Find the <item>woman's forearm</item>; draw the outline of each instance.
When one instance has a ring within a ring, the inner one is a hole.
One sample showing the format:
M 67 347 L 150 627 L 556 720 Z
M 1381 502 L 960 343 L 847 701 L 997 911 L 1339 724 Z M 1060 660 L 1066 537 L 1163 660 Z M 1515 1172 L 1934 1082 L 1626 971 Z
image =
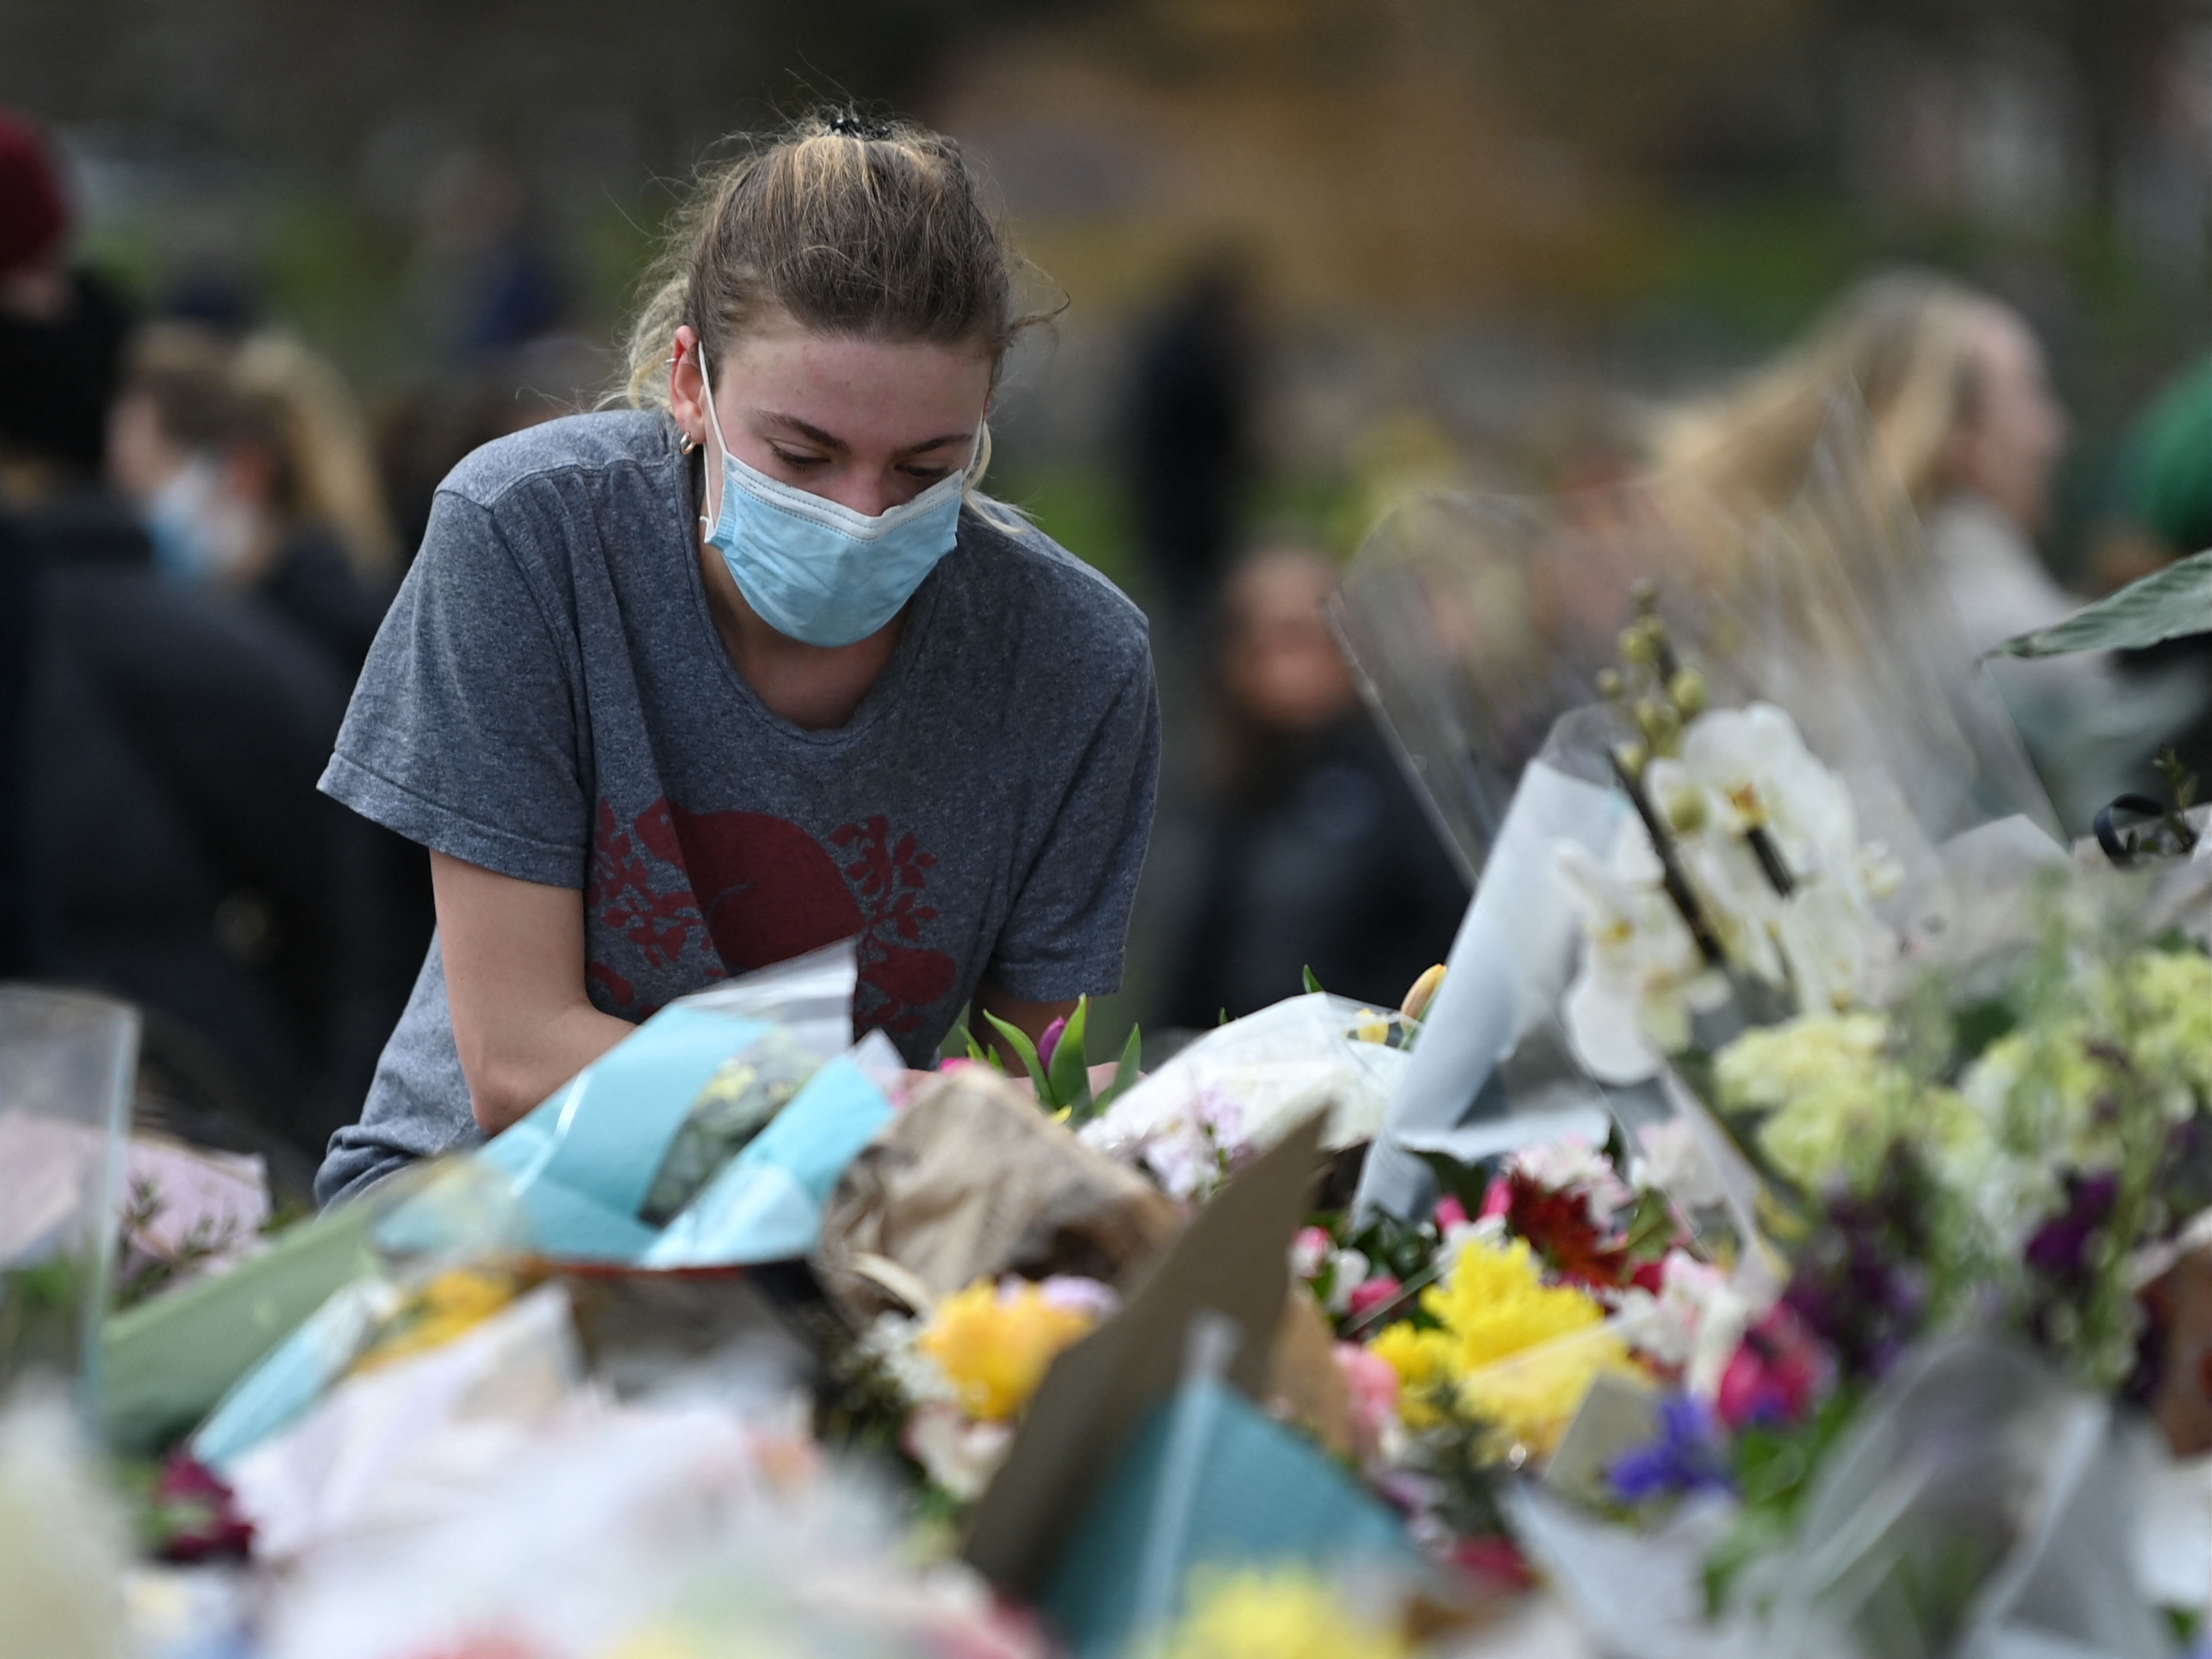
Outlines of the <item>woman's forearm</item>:
M 586 994 L 581 895 L 579 891 L 516 879 L 433 852 L 432 871 L 452 1026 L 476 1121 L 487 1134 L 496 1133 L 523 1116 L 634 1030 L 628 1022 L 595 1009 Z
M 478 1126 L 488 1135 L 495 1134 L 528 1114 L 586 1066 L 597 1060 L 636 1029 L 629 1023 L 582 1002 L 539 1021 L 513 1020 L 499 1030 L 483 1032 L 461 1048 L 462 1066 L 469 1083 L 472 1113 Z

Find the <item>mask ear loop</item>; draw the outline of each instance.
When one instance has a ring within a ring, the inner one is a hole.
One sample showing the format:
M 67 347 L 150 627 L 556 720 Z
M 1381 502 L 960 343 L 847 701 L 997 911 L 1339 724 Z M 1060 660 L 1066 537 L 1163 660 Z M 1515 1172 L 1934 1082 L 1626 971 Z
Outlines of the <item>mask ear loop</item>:
M 716 452 L 716 464 L 709 471 L 718 495 L 712 515 L 703 510 L 698 517 L 702 535 L 710 535 L 719 520 L 721 503 L 719 498 L 719 492 L 726 487 L 725 459 L 728 452 L 720 430 L 702 342 L 695 343 L 694 350 L 702 380 L 708 418 Z M 705 500 L 706 489 L 702 488 L 702 509 L 708 505 Z

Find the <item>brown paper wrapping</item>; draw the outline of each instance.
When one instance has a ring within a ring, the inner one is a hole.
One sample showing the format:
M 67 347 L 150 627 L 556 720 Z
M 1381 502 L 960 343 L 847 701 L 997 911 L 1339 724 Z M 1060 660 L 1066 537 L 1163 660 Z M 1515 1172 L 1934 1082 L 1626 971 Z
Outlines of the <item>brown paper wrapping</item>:
M 828 1295 L 856 1328 L 908 1302 L 907 1286 L 942 1297 L 982 1277 L 1073 1274 L 1121 1285 L 1182 1229 L 1182 1212 L 1139 1176 L 1084 1145 L 1041 1109 L 1025 1092 L 1000 1079 L 970 1068 L 932 1080 L 848 1170 L 828 1206 L 816 1270 Z

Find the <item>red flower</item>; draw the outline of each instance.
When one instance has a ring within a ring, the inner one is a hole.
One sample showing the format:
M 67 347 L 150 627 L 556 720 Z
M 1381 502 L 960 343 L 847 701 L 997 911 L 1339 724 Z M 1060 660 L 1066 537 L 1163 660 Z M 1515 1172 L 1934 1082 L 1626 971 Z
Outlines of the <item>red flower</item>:
M 163 1559 L 188 1564 L 224 1557 L 244 1558 L 249 1551 L 255 1529 L 236 1510 L 233 1491 L 216 1474 L 180 1449 L 165 1462 L 153 1494 L 155 1516 L 160 1535 L 156 1552 Z
M 1450 1559 L 1454 1566 L 1486 1583 L 1516 1591 L 1534 1588 L 1537 1577 L 1517 1547 L 1508 1538 L 1494 1535 L 1462 1539 L 1454 1546 Z
M 1591 1219 L 1587 1200 L 1582 1194 L 1549 1189 L 1516 1169 L 1499 1179 L 1485 1206 L 1487 1214 L 1498 1199 L 1498 1184 L 1504 1186 L 1503 1212 L 1509 1231 L 1525 1239 L 1552 1270 L 1564 1279 L 1593 1288 L 1616 1289 L 1630 1282 L 1636 1264 L 1626 1249 L 1608 1238 Z

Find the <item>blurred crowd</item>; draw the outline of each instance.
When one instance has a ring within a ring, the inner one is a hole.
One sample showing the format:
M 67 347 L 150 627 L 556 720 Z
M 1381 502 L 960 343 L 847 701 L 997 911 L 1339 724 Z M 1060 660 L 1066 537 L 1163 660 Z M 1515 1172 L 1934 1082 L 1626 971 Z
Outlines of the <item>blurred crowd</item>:
M 259 323 L 240 295 L 187 284 L 146 315 L 73 257 L 71 205 L 48 137 L 29 120 L 0 111 L 0 973 L 97 987 L 131 999 L 144 1011 L 142 1109 L 190 1139 L 264 1153 L 283 1187 L 300 1193 L 331 1129 L 353 1120 L 432 933 L 428 869 L 420 850 L 327 800 L 314 790 L 358 673 L 446 471 L 481 442 L 571 408 L 602 371 L 589 351 L 542 330 L 549 314 L 497 294 L 453 372 L 395 402 L 374 429 L 339 371 L 297 337 Z
M 297 1185 L 331 1128 L 353 1118 L 432 932 L 423 855 L 314 792 L 356 677 L 448 469 L 482 442 L 595 400 L 607 370 L 590 345 L 564 333 L 556 285 L 520 241 L 467 276 L 447 272 L 441 369 L 368 416 L 333 364 L 234 294 L 183 289 L 145 313 L 76 260 L 69 198 L 46 134 L 0 111 L 0 973 L 99 986 L 146 1010 L 144 1098 L 191 1137 L 262 1152 Z M 1449 947 L 1468 889 L 1364 702 L 1324 611 L 1351 540 L 1267 507 L 1266 401 L 1273 355 L 1254 269 L 1221 250 L 1204 256 L 1127 339 L 1111 468 L 1141 559 L 1133 582 L 1152 612 L 1169 716 L 1169 775 L 1146 878 L 1135 1001 L 1149 1028 L 1202 1029 L 1297 992 L 1303 969 L 1328 989 L 1385 1006 Z M 1817 385 L 1853 380 L 1927 530 L 1927 546 L 1973 649 L 2065 616 L 2084 597 L 2212 543 L 2212 361 L 2183 365 L 2130 433 L 2072 592 L 2055 579 L 2040 544 L 2069 425 L 2027 320 L 1994 296 L 1926 271 L 1891 270 L 1845 294 L 1798 345 L 1711 395 L 1672 404 L 1565 466 L 1560 477 L 1620 477 L 1645 464 L 1706 471 L 1717 489 L 1776 491 L 1810 437 L 1777 414 Z M 2069 827 L 2147 775 L 2152 733 L 2212 778 L 2212 667 L 2199 641 L 2120 659 L 2001 665 L 2001 688 Z M 1394 480 L 1450 481 L 1426 428 L 1410 429 Z

